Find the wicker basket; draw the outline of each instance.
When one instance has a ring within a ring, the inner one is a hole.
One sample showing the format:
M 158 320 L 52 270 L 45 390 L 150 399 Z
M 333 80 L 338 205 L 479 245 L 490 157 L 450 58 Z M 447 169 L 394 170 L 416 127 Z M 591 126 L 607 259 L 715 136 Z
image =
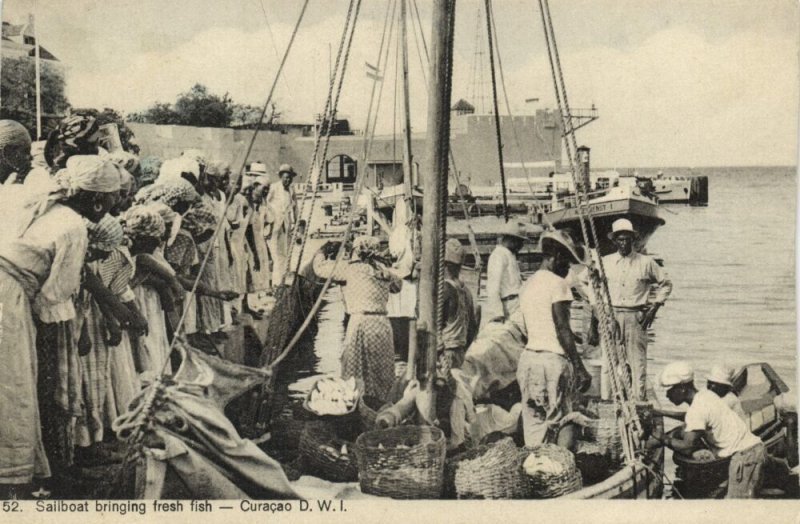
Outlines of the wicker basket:
M 488 446 L 481 446 L 480 451 L 476 456 L 463 458 L 451 466 L 454 471 L 454 487 L 458 499 L 515 499 L 528 498 L 531 492 L 529 483 L 521 467 L 522 462 L 528 454 L 522 454 L 511 438 L 507 438 Z
M 531 496 L 542 499 L 559 497 L 576 491 L 582 488 L 581 472 L 577 469 L 574 456 L 570 451 L 554 444 L 543 444 L 538 446 L 524 448 L 526 458 L 532 455 L 538 457 L 546 457 L 562 465 L 562 470 L 558 473 L 537 472 L 533 475 L 525 475 L 529 483 Z
M 623 456 L 623 447 L 617 419 L 617 410 L 614 401 L 592 400 L 587 407 L 591 413 L 595 417 L 590 425 L 584 429 L 587 440 L 594 442 L 600 445 L 603 453 L 607 455 L 614 461 L 621 461 Z
M 356 456 L 352 453 L 353 443 L 338 437 L 330 425 L 321 421 L 308 422 L 300 438 L 299 451 L 305 470 L 323 479 L 336 482 L 351 482 L 358 479 L 358 469 L 356 463 Z
M 375 495 L 403 499 L 438 499 L 442 491 L 444 462 L 446 450 L 446 440 L 442 431 L 437 428 L 425 426 L 399 426 L 393 428 L 366 432 L 359 436 L 355 444 L 358 461 L 359 479 L 362 492 Z

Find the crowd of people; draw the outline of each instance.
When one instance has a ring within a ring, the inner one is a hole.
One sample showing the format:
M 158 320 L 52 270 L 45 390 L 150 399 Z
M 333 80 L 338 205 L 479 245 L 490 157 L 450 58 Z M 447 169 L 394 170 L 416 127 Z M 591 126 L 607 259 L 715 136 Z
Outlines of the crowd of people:
M 192 149 L 170 159 L 140 158 L 124 150 L 106 151 L 99 142 L 98 124 L 91 115 L 74 114 L 50 134 L 40 155 L 32 157 L 29 131 L 13 120 L 0 120 L 0 208 L 5 226 L 0 233 L 0 354 L 6 364 L 0 370 L 0 419 L 13 422 L 0 425 L 0 484 L 6 492 L 31 489 L 43 494 L 72 465 L 99 465 L 119 459 L 119 451 L 111 442 L 111 424 L 150 380 L 171 371 L 170 346 L 174 333 L 200 334 L 219 344 L 225 341 L 227 330 L 243 311 L 259 318 L 261 300 L 282 282 L 288 265 L 289 232 L 296 217 L 291 183 L 296 173 L 289 165 L 280 166 L 279 183 L 270 185 L 265 164 L 253 163 L 241 179 L 231 175 L 230 167 Z

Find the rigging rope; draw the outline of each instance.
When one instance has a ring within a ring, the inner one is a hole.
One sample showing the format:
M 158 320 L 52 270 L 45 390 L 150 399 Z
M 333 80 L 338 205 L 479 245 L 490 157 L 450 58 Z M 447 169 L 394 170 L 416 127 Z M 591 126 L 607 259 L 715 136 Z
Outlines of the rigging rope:
M 509 222 L 509 215 L 507 199 L 507 191 L 503 158 L 503 149 L 497 91 L 494 52 L 491 7 L 491 0 L 485 0 L 485 11 L 487 22 L 488 46 L 492 88 L 495 126 L 500 177 L 501 181 L 502 189 L 503 213 L 505 222 Z
M 608 364 L 611 389 L 615 399 L 617 408 L 621 412 L 620 423 L 620 432 L 626 459 L 630 464 L 635 458 L 635 449 L 638 443 L 638 436 L 641 432 L 641 423 L 635 409 L 626 362 L 626 352 L 613 311 L 602 261 L 598 251 L 597 234 L 592 215 L 587 209 L 589 188 L 582 183 L 578 174 L 574 156 L 577 152 L 577 145 L 562 71 L 550 15 L 548 0 L 539 0 L 541 14 L 555 91 L 564 130 L 563 136 L 576 193 L 577 206 L 576 210 L 583 237 L 587 247 L 594 241 L 596 256 L 593 260 L 597 270 L 590 269 L 590 279 L 595 295 L 596 309 L 598 313 L 601 343 Z M 588 221 L 590 232 L 586 230 Z
M 318 135 L 307 174 L 307 179 L 313 186 L 309 207 L 308 220 L 310 221 L 316 202 L 322 168 L 335 121 L 336 107 L 341 89 L 353 34 L 361 3 L 361 0 L 351 0 L 348 9 L 344 28 L 336 59 L 334 73 L 330 80 L 325 109 L 323 113 L 323 124 L 325 124 L 325 134 L 324 138 Z M 308 199 L 305 189 L 303 195 L 303 201 L 297 223 L 293 229 L 290 241 L 290 251 L 287 257 L 282 282 L 284 284 L 291 268 L 291 262 L 295 253 L 295 245 L 298 235 L 300 219 L 305 216 L 306 203 Z M 310 229 L 306 223 L 295 270 L 297 272 L 302 262 L 302 255 Z M 319 149 L 321 142 L 325 143 L 321 157 Z M 342 60 L 343 53 L 345 53 L 344 63 L 340 72 L 340 64 Z M 334 90 L 336 86 L 336 93 L 334 98 Z M 308 181 L 304 186 L 308 187 Z

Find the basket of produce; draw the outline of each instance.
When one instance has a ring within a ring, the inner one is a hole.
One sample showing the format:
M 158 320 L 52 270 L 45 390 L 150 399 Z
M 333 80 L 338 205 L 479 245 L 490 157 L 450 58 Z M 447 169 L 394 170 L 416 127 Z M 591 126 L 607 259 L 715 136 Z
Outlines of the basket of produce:
M 597 443 L 601 446 L 603 453 L 608 455 L 612 460 L 621 461 L 623 454 L 623 450 L 622 441 L 619 428 L 617 414 L 617 407 L 613 401 L 594 400 L 589 402 L 587 408 L 593 418 L 585 429 L 585 436 L 588 441 Z
M 315 475 L 326 480 L 337 482 L 350 482 L 358 480 L 358 470 L 355 456 L 352 452 L 352 443 L 338 437 L 330 425 L 322 421 L 314 421 L 306 424 L 305 428 L 300 438 L 299 451 L 305 470 L 311 472 Z
M 451 490 L 449 484 L 452 478 L 452 487 L 458 499 L 521 499 L 530 497 L 530 485 L 521 467 L 525 457 L 510 437 L 496 442 L 470 450 L 449 460 L 446 466 L 445 477 L 445 493 Z
M 308 393 L 304 401 L 303 405 L 306 410 L 317 416 L 341 416 L 351 414 L 356 410 L 360 394 L 355 378 L 346 380 L 336 377 L 325 377 L 318 380 Z
M 359 480 L 362 492 L 375 495 L 403 499 L 436 499 L 441 495 L 446 447 L 446 440 L 442 431 L 438 428 L 426 426 L 400 426 L 392 428 L 365 432 L 356 439 L 355 448 L 358 459 Z
M 522 468 L 527 477 L 533 498 L 552 498 L 562 496 L 581 489 L 582 485 L 581 473 L 577 468 L 573 454 L 568 450 L 554 444 L 544 444 L 537 446 L 523 448 L 526 455 L 522 464 Z

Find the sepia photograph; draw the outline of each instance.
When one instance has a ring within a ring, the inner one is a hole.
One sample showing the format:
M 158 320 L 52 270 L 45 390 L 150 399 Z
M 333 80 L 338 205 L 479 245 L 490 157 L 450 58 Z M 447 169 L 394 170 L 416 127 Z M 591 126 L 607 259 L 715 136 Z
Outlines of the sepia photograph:
M 188 515 L 331 515 L 363 521 L 369 515 L 353 508 L 433 508 L 439 512 L 510 508 L 527 516 L 553 501 L 668 500 L 676 512 L 694 506 L 690 499 L 800 499 L 797 402 L 796 224 L 800 66 L 800 5 L 794 0 L 502 0 L 70 0 L 2 0 L 0 113 L 0 493 L 3 514 Z

